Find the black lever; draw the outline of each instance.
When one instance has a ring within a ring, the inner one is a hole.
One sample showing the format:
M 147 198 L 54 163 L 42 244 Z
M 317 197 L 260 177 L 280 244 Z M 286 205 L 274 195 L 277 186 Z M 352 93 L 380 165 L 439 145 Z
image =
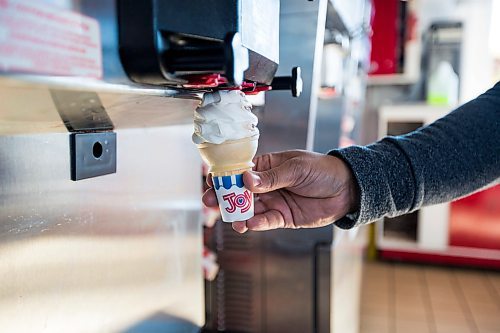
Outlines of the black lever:
M 303 86 L 303 81 L 301 75 L 301 67 L 292 67 L 292 76 L 275 77 L 271 84 L 272 90 L 291 90 L 293 97 L 299 97 L 302 92 Z

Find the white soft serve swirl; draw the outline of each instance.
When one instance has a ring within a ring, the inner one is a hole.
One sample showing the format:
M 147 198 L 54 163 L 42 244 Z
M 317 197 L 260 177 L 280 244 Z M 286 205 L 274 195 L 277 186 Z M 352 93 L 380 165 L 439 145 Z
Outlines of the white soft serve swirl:
M 251 111 L 252 107 L 251 103 L 246 99 L 245 94 L 237 90 L 229 91 L 218 91 L 211 93 L 205 93 L 201 103 L 194 112 L 194 132 L 191 138 L 195 144 L 207 143 L 220 144 L 229 140 L 236 140 L 258 135 L 259 131 L 257 127 L 258 119 Z

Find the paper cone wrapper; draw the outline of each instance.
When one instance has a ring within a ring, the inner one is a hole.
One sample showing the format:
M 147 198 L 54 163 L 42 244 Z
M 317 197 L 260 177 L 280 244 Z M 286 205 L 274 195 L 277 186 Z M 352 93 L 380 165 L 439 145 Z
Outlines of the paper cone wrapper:
M 223 176 L 213 176 L 212 178 L 221 214 L 222 220 L 226 222 L 244 221 L 254 216 L 254 198 L 253 193 L 246 189 L 243 183 L 242 173 L 238 174 Z
M 258 135 L 252 137 L 239 140 L 227 141 L 221 144 L 202 143 L 197 146 L 203 159 L 209 167 L 217 197 L 223 222 L 230 222 L 246 220 L 254 216 L 254 202 L 253 193 L 246 189 L 243 183 L 242 175 L 245 171 L 250 170 L 255 165 L 252 161 L 256 153 L 258 146 Z

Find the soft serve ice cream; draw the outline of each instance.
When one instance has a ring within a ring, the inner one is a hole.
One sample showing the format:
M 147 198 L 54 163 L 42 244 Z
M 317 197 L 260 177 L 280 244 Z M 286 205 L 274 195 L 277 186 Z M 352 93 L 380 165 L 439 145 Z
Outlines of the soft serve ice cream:
M 207 143 L 220 144 L 232 140 L 237 140 L 254 136 L 260 134 L 257 128 L 258 118 L 251 112 L 252 108 L 251 103 L 246 99 L 245 94 L 237 90 L 231 90 L 227 91 L 218 91 L 211 93 L 205 93 L 202 102 L 195 111 L 194 118 L 194 131 L 192 139 L 195 144 Z
M 256 153 L 258 145 L 259 132 L 257 128 L 257 118 L 251 111 L 251 105 L 241 91 L 219 91 L 211 93 L 206 93 L 194 116 L 194 132 L 192 137 L 193 141 L 197 146 L 203 159 L 209 168 L 220 209 L 222 220 L 226 222 L 230 222 L 246 220 L 254 216 L 254 196 L 243 184 L 243 173 L 255 166 L 252 160 Z

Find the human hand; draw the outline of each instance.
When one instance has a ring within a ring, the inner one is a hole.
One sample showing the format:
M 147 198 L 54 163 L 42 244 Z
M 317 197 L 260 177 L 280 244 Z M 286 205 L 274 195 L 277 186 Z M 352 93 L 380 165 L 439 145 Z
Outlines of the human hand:
M 311 228 L 325 226 L 356 210 L 359 204 L 359 196 L 356 182 L 349 167 L 340 159 L 333 156 L 297 150 L 263 155 L 254 159 L 255 171 L 244 172 L 243 180 L 246 187 L 256 195 L 255 202 L 255 216 L 246 221 L 233 222 L 231 227 L 238 232 L 243 233 L 248 230 L 261 231 L 282 228 Z M 211 188 L 204 193 L 203 198 L 204 204 L 208 206 L 217 206 L 215 191 Z M 212 186 L 210 177 L 209 185 Z

